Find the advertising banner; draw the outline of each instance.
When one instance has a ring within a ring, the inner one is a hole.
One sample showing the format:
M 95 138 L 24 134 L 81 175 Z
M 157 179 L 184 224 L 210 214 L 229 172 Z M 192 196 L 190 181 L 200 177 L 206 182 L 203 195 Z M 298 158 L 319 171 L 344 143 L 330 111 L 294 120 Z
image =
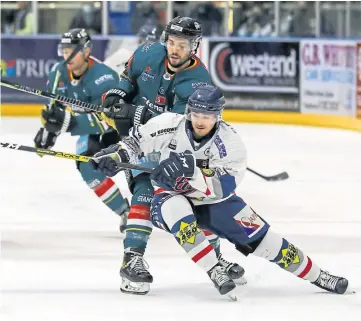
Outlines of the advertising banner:
M 228 108 L 255 110 L 299 111 L 299 45 L 298 41 L 290 42 L 276 41 L 272 42 L 268 41 L 246 41 L 234 39 L 225 41 L 209 39 L 207 44 L 209 53 L 208 62 L 208 67 L 214 84 L 219 87 L 224 91 L 227 101 Z
M 300 94 L 301 112 L 306 113 L 335 115 L 355 117 L 356 113 L 356 46 L 355 42 L 349 41 L 323 40 L 303 40 L 300 44 L 300 61 L 301 67 Z
M 361 118 L 361 44 L 360 42 L 356 44 L 356 116 L 359 118 Z
M 53 39 L 36 37 L 37 38 L 1 38 L 1 60 L 0 64 L 1 70 L 1 77 L 9 81 L 34 88 L 45 90 L 47 77 L 51 69 L 56 62 L 62 60 L 57 55 L 57 48 L 59 41 L 59 37 Z M 1 87 L 1 103 L 43 103 L 47 101 L 46 99 L 18 91 L 3 87 Z M 93 40 L 93 51 L 92 55 L 103 61 L 108 41 L 109 40 Z

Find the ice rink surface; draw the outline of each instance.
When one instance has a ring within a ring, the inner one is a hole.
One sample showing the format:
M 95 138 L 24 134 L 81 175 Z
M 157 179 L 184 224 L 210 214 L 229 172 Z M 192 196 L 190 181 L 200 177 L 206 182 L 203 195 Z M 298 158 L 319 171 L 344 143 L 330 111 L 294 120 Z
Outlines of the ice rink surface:
M 340 296 L 326 293 L 305 281 L 298 279 L 263 259 L 241 256 L 227 240 L 222 242 L 224 257 L 245 266 L 248 284 L 239 289 L 241 299 L 235 303 L 219 295 L 204 272 L 191 261 L 170 235 L 155 229 L 150 240 L 145 256 L 154 278 L 150 293 L 145 296 L 124 295 L 119 290 L 120 279 L 118 273 L 124 248 L 118 233 L 118 218 L 101 203 L 82 181 L 73 161 L 48 157 L 41 158 L 34 154 L 18 151 L 0 150 L 0 190 L 1 272 L 0 321 L 115 320 L 119 321 L 158 320 L 236 320 L 311 320 L 342 321 L 361 320 L 361 134 L 347 131 L 305 127 L 243 124 L 235 126 L 248 148 L 249 166 L 267 175 L 287 170 L 291 178 L 281 182 L 267 182 L 248 172 L 241 187 L 237 191 L 257 212 L 271 223 L 273 229 L 296 244 L 323 268 L 333 273 L 347 277 L 356 293 Z M 18 119 L 4 118 L 1 123 L 1 141 L 32 145 L 32 140 L 40 125 L 38 119 Z M 75 138 L 65 135 L 58 139 L 55 150 L 75 152 Z M 129 196 L 123 175 L 116 179 L 122 191 Z

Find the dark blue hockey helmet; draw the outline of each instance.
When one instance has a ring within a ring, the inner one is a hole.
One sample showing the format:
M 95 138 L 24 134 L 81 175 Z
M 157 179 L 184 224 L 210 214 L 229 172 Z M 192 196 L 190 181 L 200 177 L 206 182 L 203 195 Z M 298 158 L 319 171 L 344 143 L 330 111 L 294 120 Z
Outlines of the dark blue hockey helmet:
M 139 30 L 137 34 L 138 39 L 139 43 L 151 42 L 155 42 L 159 41 L 160 36 L 160 32 L 158 27 L 156 25 L 150 24 L 144 24 Z
M 222 91 L 217 87 L 210 85 L 205 85 L 200 87 L 188 98 L 188 102 L 186 108 L 186 113 L 188 114 L 191 112 L 201 113 L 208 114 L 212 114 L 217 116 L 217 120 L 220 120 L 222 112 L 225 107 L 225 99 Z
M 63 34 L 60 42 L 58 46 L 58 55 L 61 56 L 63 55 L 63 50 L 66 48 L 70 48 L 74 50 L 76 52 L 81 52 L 85 53 L 86 48 L 90 48 L 92 47 L 92 43 L 91 38 L 89 34 L 85 29 L 81 28 L 76 28 L 68 31 Z

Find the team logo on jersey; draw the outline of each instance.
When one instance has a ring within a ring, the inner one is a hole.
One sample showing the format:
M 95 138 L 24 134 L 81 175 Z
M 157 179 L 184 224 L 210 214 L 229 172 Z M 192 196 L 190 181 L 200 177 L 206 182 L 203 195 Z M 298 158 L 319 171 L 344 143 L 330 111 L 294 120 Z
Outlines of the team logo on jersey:
M 147 66 L 144 71 L 143 71 L 141 75 L 141 79 L 146 82 L 146 81 L 150 80 L 154 80 L 155 79 L 155 75 L 151 74 L 151 70 L 150 66 Z
M 79 80 L 75 79 L 74 78 L 71 82 L 71 83 L 73 86 L 77 86 L 79 82 Z
M 58 85 L 57 91 L 59 91 L 63 93 L 65 93 L 65 92 L 67 88 L 64 83 L 63 81 L 60 81 Z
M 205 156 L 210 156 L 210 148 L 207 148 L 204 152 Z
M 165 92 L 165 91 L 163 87 L 161 87 L 159 88 L 159 92 L 162 96 Z
M 155 101 L 155 103 L 161 105 L 165 105 L 166 103 L 166 98 L 164 96 L 158 95 L 157 94 Z
M 201 170 L 204 176 L 208 177 L 212 177 L 216 174 L 215 173 L 213 170 L 205 168 L 202 168 Z

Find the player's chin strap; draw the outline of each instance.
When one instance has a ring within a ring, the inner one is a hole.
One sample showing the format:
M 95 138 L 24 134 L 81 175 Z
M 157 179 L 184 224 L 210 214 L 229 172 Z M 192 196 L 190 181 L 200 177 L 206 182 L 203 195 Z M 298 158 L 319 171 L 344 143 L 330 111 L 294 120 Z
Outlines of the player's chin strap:
M 0 142 L 0 147 L 14 150 L 18 150 L 35 153 L 42 156 L 46 155 L 66 159 L 82 162 L 89 162 L 93 160 L 95 161 L 99 159 L 99 158 L 96 159 L 92 157 L 76 154 L 51 150 L 32 147 L 13 143 L 4 142 Z M 153 168 L 146 167 L 134 164 L 126 163 L 121 163 L 117 166 L 121 169 L 119 170 L 128 169 L 132 169 L 139 170 L 144 172 L 151 173 Z M 110 155 L 105 155 L 108 156 Z

